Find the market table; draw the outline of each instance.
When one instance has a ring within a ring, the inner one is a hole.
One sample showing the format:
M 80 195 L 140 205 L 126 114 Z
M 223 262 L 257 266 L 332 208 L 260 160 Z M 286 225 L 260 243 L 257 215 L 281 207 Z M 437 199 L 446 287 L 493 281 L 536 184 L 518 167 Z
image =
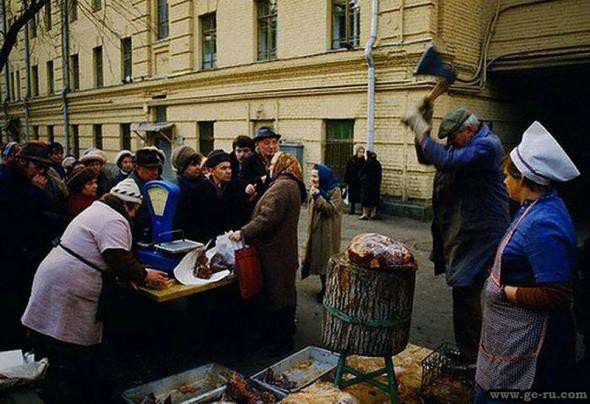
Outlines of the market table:
M 172 285 L 162 290 L 157 290 L 140 287 L 139 292 L 151 300 L 160 303 L 166 302 L 204 292 L 209 290 L 236 283 L 238 278 L 234 275 L 230 275 L 219 281 L 202 285 L 184 285 L 175 280 L 173 281 Z

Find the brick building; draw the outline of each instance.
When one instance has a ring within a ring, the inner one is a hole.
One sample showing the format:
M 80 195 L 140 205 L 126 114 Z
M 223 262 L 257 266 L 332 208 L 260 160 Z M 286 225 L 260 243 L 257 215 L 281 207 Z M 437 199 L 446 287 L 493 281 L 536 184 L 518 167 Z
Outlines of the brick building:
M 112 157 L 123 147 L 139 148 L 145 141 L 169 150 L 183 143 L 205 152 L 216 146 L 228 149 L 235 135 L 252 134 L 259 125 L 273 125 L 288 144 L 302 144 L 305 169 L 320 160 L 339 168 L 357 143 L 367 142 L 367 66 L 363 50 L 370 33 L 372 0 L 70 0 L 69 27 L 70 90 L 67 94 L 71 147 L 75 153 L 91 146 L 102 147 Z M 416 163 L 412 134 L 399 123 L 406 109 L 434 86 L 433 78 L 413 76 L 413 69 L 424 48 L 433 42 L 463 79 L 435 104 L 435 127 L 445 113 L 459 104 L 470 108 L 510 146 L 517 142 L 520 132 L 536 118 L 556 134 L 584 173 L 589 149 L 586 133 L 590 127 L 585 117 L 589 104 L 583 89 L 589 88 L 590 38 L 590 0 L 378 0 L 378 37 L 373 51 L 376 63 L 375 148 L 384 169 L 383 192 L 390 206 L 419 214 L 431 197 L 433 169 Z M 62 112 L 63 68 L 59 1 L 52 0 L 29 25 L 30 73 L 25 70 L 24 36 L 22 32 L 8 63 L 8 88 L 3 121 L 18 122 L 21 137 L 64 140 L 64 120 Z M 574 194 L 584 185 L 584 178 L 563 192 Z M 16 8 L 7 10 L 7 20 L 14 18 Z M 24 102 L 28 77 L 30 97 Z M 3 95 L 7 87 L 2 74 Z

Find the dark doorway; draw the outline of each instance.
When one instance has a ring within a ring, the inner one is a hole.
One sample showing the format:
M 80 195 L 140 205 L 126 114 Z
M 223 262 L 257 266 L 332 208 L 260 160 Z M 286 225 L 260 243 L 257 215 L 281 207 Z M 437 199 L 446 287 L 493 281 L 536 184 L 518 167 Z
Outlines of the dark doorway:
M 587 90 L 590 86 L 590 65 L 567 66 L 496 73 L 492 76 L 493 84 L 497 85 L 509 99 L 513 107 L 512 116 L 515 121 L 513 133 L 503 136 L 508 151 L 518 143 L 524 130 L 536 119 L 548 129 L 568 154 L 581 172 L 581 176 L 574 180 L 557 186 L 559 193 L 564 199 L 578 230 L 579 239 L 586 238 L 590 229 L 590 210 L 584 194 L 590 187 L 590 100 L 587 95 Z

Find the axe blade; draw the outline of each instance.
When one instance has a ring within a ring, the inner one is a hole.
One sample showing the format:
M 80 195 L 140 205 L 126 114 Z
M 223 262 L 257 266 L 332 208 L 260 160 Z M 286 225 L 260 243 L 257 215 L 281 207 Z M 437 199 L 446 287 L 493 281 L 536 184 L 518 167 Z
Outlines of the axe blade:
M 450 84 L 454 82 L 456 78 L 456 73 L 451 69 L 442 63 L 442 59 L 440 54 L 433 45 L 429 45 L 422 55 L 415 69 L 415 75 L 430 75 L 439 77 L 447 80 Z

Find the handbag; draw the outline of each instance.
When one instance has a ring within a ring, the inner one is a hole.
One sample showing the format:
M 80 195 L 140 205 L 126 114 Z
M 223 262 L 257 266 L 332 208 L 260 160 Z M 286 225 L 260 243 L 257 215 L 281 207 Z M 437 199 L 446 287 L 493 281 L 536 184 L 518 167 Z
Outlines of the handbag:
M 263 288 L 262 271 L 261 262 L 257 250 L 253 247 L 245 247 L 235 251 L 235 261 L 236 273 L 241 297 L 246 300 L 255 296 L 261 292 Z

